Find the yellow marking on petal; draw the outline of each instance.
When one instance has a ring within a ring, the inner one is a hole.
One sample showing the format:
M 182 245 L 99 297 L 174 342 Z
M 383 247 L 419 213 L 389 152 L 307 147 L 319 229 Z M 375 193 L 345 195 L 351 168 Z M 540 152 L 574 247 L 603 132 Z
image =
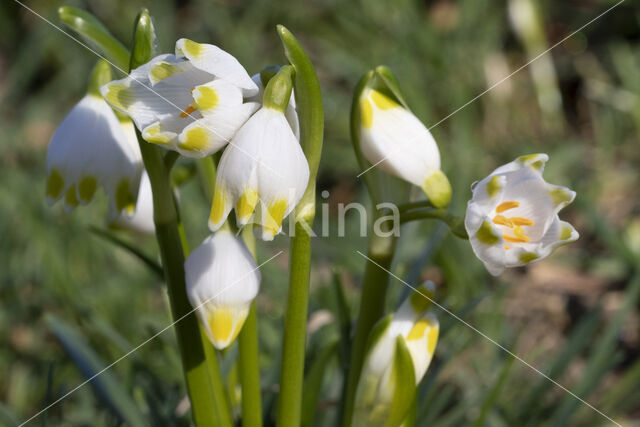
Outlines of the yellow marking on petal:
M 190 116 L 190 114 L 196 111 L 198 109 L 192 105 L 189 105 L 184 111 L 180 113 L 180 117 L 183 118 Z
M 154 124 L 144 129 L 143 137 L 147 142 L 157 144 L 164 145 L 168 144 L 170 140 L 168 136 L 162 133 L 161 132 L 161 128 L 160 124 Z
M 509 250 L 511 248 L 509 246 L 505 244 L 504 246 L 505 250 Z
M 177 65 L 165 62 L 160 62 L 151 67 L 150 74 L 154 83 L 156 83 L 178 74 L 182 73 L 184 70 L 183 68 Z
M 115 194 L 115 198 L 116 208 L 119 212 L 124 210 L 131 213 L 135 210 L 135 198 L 133 194 L 129 191 L 130 184 L 128 179 L 121 179 L 116 188 Z
M 439 327 L 435 325 L 432 325 L 432 326 L 427 333 L 427 349 L 430 355 L 433 355 L 437 344 L 438 337 L 439 331 Z
M 528 155 L 524 155 L 519 157 L 518 159 L 521 163 L 526 164 L 534 169 L 539 170 L 541 170 L 544 165 L 544 161 L 542 160 L 535 160 L 539 158 L 540 154 L 530 154 Z
M 519 260 L 523 263 L 528 263 L 533 261 L 539 258 L 539 257 L 536 253 L 532 252 L 524 252 L 519 255 Z
M 493 232 L 493 228 L 490 222 L 484 221 L 483 223 L 476 233 L 476 237 L 480 242 L 490 246 L 494 245 L 499 242 L 500 238 Z
M 61 174 L 56 169 L 52 169 L 50 173 L 47 181 L 46 190 L 46 195 L 52 199 L 57 199 L 61 194 L 64 188 L 64 180 Z
M 486 190 L 489 196 L 493 197 L 498 194 L 501 189 L 502 189 L 501 176 L 499 175 L 495 175 L 489 181 L 486 186 Z
M 501 213 L 511 209 L 516 208 L 520 206 L 520 203 L 516 201 L 505 201 L 500 204 L 496 207 L 496 211 L 497 213 Z
M 65 204 L 72 207 L 75 207 L 79 205 L 79 202 L 76 195 L 76 186 L 74 183 L 67 191 L 65 195 Z
M 207 130 L 201 127 L 193 127 L 185 132 L 185 141 L 179 143 L 178 146 L 179 148 L 190 151 L 204 151 L 209 145 L 209 136 Z
M 520 226 L 516 226 L 513 230 L 513 233 L 518 237 L 523 237 L 525 236 L 525 232 L 524 231 Z
M 233 326 L 234 322 L 233 315 L 228 309 L 213 309 L 208 318 L 208 325 L 214 339 L 219 343 L 227 343 L 230 339 L 233 332 Z
M 566 240 L 572 237 L 573 231 L 573 229 L 572 228 L 567 226 L 563 226 L 560 236 L 560 240 Z
M 531 239 L 527 236 L 511 236 L 503 234 L 503 239 L 506 241 L 513 243 L 528 243 Z
M 217 225 L 221 223 L 226 209 L 226 193 L 224 189 L 220 187 L 216 186 L 212 205 L 210 215 L 210 219 L 211 223 Z
M 360 105 L 361 121 L 363 126 L 369 130 L 372 126 L 373 118 L 373 114 L 371 105 L 368 99 L 360 99 Z
M 238 217 L 242 220 L 247 218 L 254 212 L 258 199 L 258 193 L 256 189 L 246 188 L 242 194 L 236 206 L 236 210 Z
M 202 45 L 198 43 L 188 39 L 185 39 L 184 42 L 183 47 L 183 51 L 190 56 L 196 58 L 201 55 L 203 49 Z
M 555 205 L 561 205 L 566 204 L 570 202 L 572 198 L 572 194 L 568 191 L 564 189 L 560 188 L 555 188 L 550 191 L 550 195 Z
M 511 228 L 515 225 L 514 224 L 511 220 L 502 215 L 496 215 L 493 219 L 492 221 L 494 224 L 506 226 Z
M 86 203 L 92 200 L 93 197 L 97 188 L 97 182 L 96 178 L 91 176 L 86 177 L 82 178 L 78 186 L 78 194 L 81 200 Z
M 212 109 L 218 104 L 219 100 L 218 93 L 212 88 L 207 86 L 203 86 L 198 88 L 198 95 L 194 98 L 198 109 L 203 110 L 207 110 Z
M 532 226 L 536 223 L 532 220 L 527 218 L 517 217 L 510 217 L 509 219 L 514 225 L 519 226 Z
M 440 208 L 446 207 L 450 203 L 452 191 L 450 183 L 446 175 L 441 171 L 439 170 L 434 172 L 427 177 L 422 187 L 424 192 L 435 207 Z
M 279 199 L 273 203 L 268 207 L 267 216 L 265 219 L 265 224 L 263 224 L 263 228 L 269 233 L 273 236 L 279 232 L 288 204 L 286 199 Z
M 425 331 L 430 324 L 429 319 L 421 319 L 416 322 L 407 336 L 406 340 L 411 341 L 421 339 L 424 335 Z
M 383 110 L 395 108 L 399 107 L 402 108 L 399 104 L 389 97 L 376 90 L 372 90 L 369 97 L 375 103 L 377 107 Z
M 129 88 L 121 84 L 109 84 L 107 87 L 107 91 L 104 97 L 107 101 L 115 107 L 125 110 L 131 105 L 131 93 L 129 90 Z

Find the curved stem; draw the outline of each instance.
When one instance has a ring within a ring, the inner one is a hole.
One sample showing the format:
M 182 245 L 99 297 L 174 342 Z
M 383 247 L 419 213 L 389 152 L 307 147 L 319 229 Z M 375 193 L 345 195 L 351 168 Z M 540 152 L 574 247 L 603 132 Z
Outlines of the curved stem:
M 468 235 L 464 226 L 464 221 L 444 209 L 421 209 L 423 210 L 412 211 L 401 213 L 400 220 L 400 224 L 404 224 L 408 222 L 425 219 L 438 219 L 446 223 L 449 227 L 454 235 L 464 239 L 468 239 Z
M 398 209 L 401 214 L 408 211 L 413 209 L 426 208 L 435 208 L 432 204 L 428 199 L 423 199 L 425 200 L 420 200 L 406 203 L 398 205 Z

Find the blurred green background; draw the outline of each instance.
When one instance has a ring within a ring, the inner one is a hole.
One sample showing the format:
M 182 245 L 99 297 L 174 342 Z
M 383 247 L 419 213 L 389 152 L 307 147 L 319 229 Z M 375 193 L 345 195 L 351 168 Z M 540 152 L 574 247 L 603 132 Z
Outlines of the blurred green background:
M 628 0 L 445 121 L 439 121 L 616 3 L 602 0 L 545 1 L 527 0 L 350 1 L 322 0 L 307 2 L 243 1 L 32 1 L 27 5 L 58 26 L 57 7 L 74 5 L 94 13 L 127 46 L 130 41 L 133 20 L 140 7 L 148 7 L 156 20 L 162 51 L 171 52 L 178 37 L 217 44 L 237 57 L 251 74 L 270 64 L 285 62 L 274 25 L 283 23 L 301 40 L 316 67 L 324 93 L 326 140 L 318 187 L 331 193 L 327 200 L 333 230 L 339 203 L 367 200 L 348 137 L 348 117 L 353 86 L 363 72 L 384 63 L 396 73 L 411 108 L 432 130 L 454 189 L 453 211 L 462 216 L 472 183 L 521 153 L 548 152 L 547 180 L 577 190 L 577 200 L 560 214 L 580 231 L 580 241 L 558 251 L 545 261 L 492 278 L 474 256 L 468 243 L 454 238 L 439 224 L 411 224 L 404 227 L 393 271 L 411 284 L 429 278 L 437 284 L 437 301 L 622 424 L 640 424 L 640 216 L 640 3 Z M 139 260 L 88 231 L 90 226 L 104 227 L 106 204 L 103 198 L 67 217 L 59 205 L 49 209 L 44 201 L 46 147 L 54 129 L 85 91 L 87 76 L 96 59 L 90 52 L 15 2 L 3 0 L 0 13 L 0 425 L 16 425 L 170 323 L 164 286 Z M 434 361 L 421 385 L 417 426 L 606 425 L 609 421 L 442 311 L 442 330 Z M 169 330 L 33 421 L 31 425 L 112 426 L 138 411 L 150 425 L 189 425 L 174 334 Z M 358 215 L 354 210 L 347 218 L 347 238 L 315 238 L 310 308 L 309 367 L 320 349 L 339 335 L 331 271 L 336 267 L 355 314 L 364 259 L 354 251 L 366 251 L 366 240 L 358 236 Z M 277 389 L 280 341 L 287 282 L 286 255 L 265 266 L 258 304 L 263 395 L 266 419 L 271 421 Z M 192 248 L 205 237 L 208 205 L 195 179 L 181 186 L 182 213 Z M 333 426 L 341 386 L 339 362 L 333 357 L 326 369 L 314 424 Z M 288 246 L 283 236 L 258 248 L 263 260 Z M 154 238 L 120 235 L 156 258 Z M 390 285 L 388 308 L 393 309 L 408 290 L 397 280 Z M 234 390 L 233 362 L 237 349 L 233 348 L 224 355 L 223 370 Z

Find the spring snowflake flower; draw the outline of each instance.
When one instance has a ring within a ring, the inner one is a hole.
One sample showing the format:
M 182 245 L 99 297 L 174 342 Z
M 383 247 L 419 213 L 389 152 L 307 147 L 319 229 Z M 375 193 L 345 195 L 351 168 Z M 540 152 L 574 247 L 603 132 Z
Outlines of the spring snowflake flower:
M 192 252 L 185 262 L 185 275 L 187 287 L 187 295 L 199 318 L 209 339 L 217 349 L 224 349 L 232 343 L 239 333 L 246 319 L 252 302 L 258 293 L 261 277 L 253 257 L 240 238 L 236 237 L 229 230 L 220 230 L 206 239 L 201 245 Z
M 390 174 L 398 177 L 420 187 L 435 207 L 444 207 L 449 204 L 451 197 L 451 186 L 445 174 L 441 171 L 440 156 L 437 144 L 429 131 L 415 115 L 385 94 L 373 89 L 364 89 L 360 99 L 361 129 L 360 147 L 365 158 L 370 162 Z
M 434 314 L 428 311 L 431 301 L 425 297 L 434 298 L 435 288 L 431 282 L 426 282 L 404 302 L 396 312 L 380 321 L 372 332 L 369 343 L 369 350 L 364 363 L 356 394 L 354 426 L 399 425 L 402 420 L 397 420 L 397 424 L 389 424 L 395 402 L 394 398 L 398 393 L 398 388 L 408 386 L 400 382 L 402 377 L 399 373 L 402 361 L 399 351 L 408 351 L 413 367 L 411 378 L 418 384 L 422 380 L 433 357 L 439 334 L 439 323 Z
M 49 144 L 47 155 L 47 174 L 46 199 L 50 205 L 63 198 L 65 210 L 70 211 L 78 205 L 89 203 L 93 198 L 98 187 L 101 186 L 110 199 L 109 209 L 113 212 L 133 213 L 139 185 L 142 168 L 142 159 L 132 123 L 127 118 L 119 119 L 114 112 L 102 98 L 98 90 L 100 84 L 111 79 L 109 64 L 100 60 L 92 73 L 89 91 L 72 109 L 56 130 Z
M 498 168 L 487 177 L 473 186 L 473 194 L 466 211 L 465 225 L 473 250 L 491 274 L 498 275 L 507 267 L 521 266 L 545 258 L 560 246 L 577 240 L 579 235 L 572 225 L 559 219 L 558 212 L 575 199 L 575 193 L 567 188 L 547 183 L 542 176 L 544 166 L 549 157 L 545 154 L 533 154 L 520 157 L 514 161 Z
M 258 88 L 238 61 L 230 54 L 213 45 L 197 43 L 187 39 L 181 39 L 176 42 L 176 55 L 165 54 L 134 70 L 126 78 L 109 83 L 101 89 L 104 98 L 116 109 L 131 116 L 146 142 L 154 143 L 178 152 L 185 156 L 198 158 L 209 155 L 223 148 L 245 121 L 260 107 L 256 102 L 244 102 L 244 97 L 256 96 Z
M 262 227 L 262 239 L 271 241 L 280 230 L 283 220 L 294 208 L 300 200 L 307 186 L 310 173 L 308 163 L 297 138 L 285 116 L 287 102 L 282 106 L 276 106 L 265 99 L 263 107 L 250 118 L 235 135 L 230 145 L 223 154 L 218 167 L 213 201 L 209 221 L 210 228 L 216 231 L 224 222 L 234 206 L 238 225 L 245 225 L 255 216 L 255 223 Z M 278 84 L 273 80 L 281 78 L 277 76 L 272 78 L 270 83 Z M 290 96 L 291 88 L 289 87 L 286 99 Z
M 261 73 L 257 73 L 251 77 L 254 83 L 255 83 L 259 90 L 258 94 L 247 99 L 248 102 L 257 102 L 262 104 L 264 89 L 266 85 L 265 82 L 273 75 L 271 75 L 279 70 L 279 67 L 269 67 Z M 285 116 L 295 136 L 299 140 L 300 136 L 299 131 L 299 120 L 296 108 L 295 97 L 295 93 L 292 91 L 287 107 L 285 111 Z

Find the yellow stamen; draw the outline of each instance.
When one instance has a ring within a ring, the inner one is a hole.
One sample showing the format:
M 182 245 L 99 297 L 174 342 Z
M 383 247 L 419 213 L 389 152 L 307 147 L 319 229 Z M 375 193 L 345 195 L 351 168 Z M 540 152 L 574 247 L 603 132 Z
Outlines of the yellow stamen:
M 530 238 L 526 236 L 511 236 L 503 234 L 503 239 L 508 242 L 517 243 L 528 243 L 530 240 Z
M 508 210 L 519 207 L 520 206 L 519 202 L 515 201 L 505 201 L 496 207 L 496 211 L 497 213 L 501 213 Z
M 514 224 L 511 220 L 502 215 L 496 215 L 493 219 L 494 224 L 506 226 L 511 228 L 515 225 Z
M 509 250 L 511 248 L 509 246 L 505 244 L 504 246 L 505 250 Z
M 525 236 L 525 232 L 524 231 L 520 226 L 516 226 L 513 231 L 513 232 L 516 236 L 521 237 Z
M 189 116 L 192 113 L 196 111 L 196 108 L 192 105 L 191 105 L 187 107 L 180 115 L 181 118 L 185 118 Z
M 512 217 L 508 219 L 515 225 L 518 226 L 531 226 L 535 225 L 534 221 L 527 218 L 517 217 Z

